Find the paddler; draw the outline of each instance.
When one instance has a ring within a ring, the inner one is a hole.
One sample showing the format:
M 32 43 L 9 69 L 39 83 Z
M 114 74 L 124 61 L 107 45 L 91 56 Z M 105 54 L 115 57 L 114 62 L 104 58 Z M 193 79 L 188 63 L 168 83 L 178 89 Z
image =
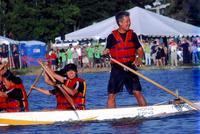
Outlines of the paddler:
M 129 13 L 124 11 L 120 11 L 122 12 L 117 13 L 115 17 L 119 28 L 115 30 L 108 36 L 107 40 L 107 44 L 105 49 L 103 53 L 106 54 L 104 55 L 109 54 L 112 58 L 125 65 L 131 68 L 132 69 L 136 70 L 136 66 L 138 66 L 142 65 L 142 61 L 144 54 L 143 49 L 141 45 L 138 40 L 136 33 L 132 30 L 130 28 L 131 23 L 130 20 Z M 144 106 L 148 105 L 141 91 L 142 90 L 140 82 L 138 76 L 130 72 L 117 64 L 113 62 L 111 62 L 111 72 L 109 81 L 108 86 L 108 94 L 107 107 L 110 108 L 115 108 L 116 106 L 116 94 L 123 90 L 123 86 L 125 85 L 129 94 L 134 95 L 139 105 L 140 106 Z
M 13 74 L 13 73 L 6 69 L 2 69 L 1 71 L 0 69 L 0 75 L 1 87 L 3 88 L 5 88 L 0 90 L 0 110 L 2 111 L 11 112 L 15 112 L 28 111 L 28 104 L 27 95 L 23 84 L 21 79 Z
M 42 88 L 37 88 L 39 87 L 32 86 L 32 88 L 47 95 L 54 95 L 56 96 L 57 104 L 57 109 L 60 110 L 73 110 L 73 108 L 69 102 L 67 100 L 63 94 L 60 90 L 56 85 L 64 84 L 67 88 L 65 91 L 68 95 L 69 94 L 73 101 L 76 109 L 83 110 L 85 110 L 85 103 L 86 87 L 86 83 L 83 79 L 78 77 L 78 74 L 77 67 L 75 64 L 71 63 L 69 64 L 68 64 L 60 71 L 55 72 L 51 70 L 51 72 L 53 75 L 53 77 L 58 81 L 55 83 L 50 79 L 46 73 L 45 74 L 45 82 L 50 85 L 56 87 L 52 90 L 46 90 Z

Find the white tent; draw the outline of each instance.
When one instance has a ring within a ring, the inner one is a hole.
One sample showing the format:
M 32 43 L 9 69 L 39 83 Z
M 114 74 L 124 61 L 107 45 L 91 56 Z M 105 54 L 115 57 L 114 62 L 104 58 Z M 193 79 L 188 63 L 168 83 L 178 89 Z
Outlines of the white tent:
M 168 17 L 161 15 L 155 13 L 138 7 L 135 7 L 127 11 L 130 13 L 131 23 L 132 21 L 131 27 L 136 33 L 138 35 L 160 36 L 185 36 L 200 35 L 200 27 L 198 27 L 172 19 Z M 118 27 L 115 20 L 115 16 L 94 24 L 84 28 L 65 35 L 65 40 L 74 40 L 90 38 L 106 38 L 112 31 Z
M 0 36 L 0 45 L 3 45 L 4 44 L 8 46 L 8 55 L 9 59 L 8 57 L 10 64 L 9 63 L 11 69 L 13 66 L 12 54 L 11 49 L 12 45 L 19 45 L 19 41 L 13 40 L 9 38 L 2 36 Z M 21 57 L 20 58 L 21 60 Z
M 19 44 L 19 42 L 6 37 L 0 36 L 0 45 L 4 44 L 8 45 L 12 45 L 15 44 L 15 45 Z

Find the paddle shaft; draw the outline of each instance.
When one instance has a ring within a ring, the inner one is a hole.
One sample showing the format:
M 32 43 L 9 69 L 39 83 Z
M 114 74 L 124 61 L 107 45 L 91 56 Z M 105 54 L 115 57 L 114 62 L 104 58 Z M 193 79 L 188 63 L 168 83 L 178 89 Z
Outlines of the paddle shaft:
M 36 85 L 41 77 L 44 71 L 43 72 L 43 68 L 42 70 L 38 76 L 36 78 L 34 82 L 31 87 Z M 31 92 L 32 92 L 32 88 L 30 88 L 29 92 L 28 92 L 27 96 L 28 98 Z
M 6 67 L 8 63 L 1 65 L 0 70 L 0 71 L 4 69 L 5 65 Z
M 137 75 L 147 81 L 151 83 L 161 89 L 174 96 L 180 99 L 188 104 L 192 107 L 196 109 L 196 110 L 200 110 L 200 108 L 193 103 L 187 99 L 181 96 L 179 96 L 175 93 L 163 86 L 156 82 L 152 80 L 140 73 L 132 69 L 116 60 L 112 58 L 111 57 L 111 61 L 112 61 L 125 68 L 131 72 Z
M 52 72 L 51 74 L 51 70 L 50 72 L 47 67 L 44 66 L 42 62 L 39 62 L 40 66 L 41 65 L 45 72 L 46 72 L 53 82 L 56 82 L 55 77 L 54 79 Z
M 5 65 L 2 65 L 0 68 L 1 71 L 3 69 Z
M 62 87 L 66 86 L 62 84 L 58 85 L 56 83 L 56 85 L 60 90 L 68 101 L 75 111 L 76 109 L 76 108 L 72 99 L 65 91 L 66 90 Z M 50 72 L 40 61 L 39 63 L 48 75 L 53 81 L 54 82 L 56 82 L 56 79 L 54 78 L 52 72 L 51 74 L 51 70 Z

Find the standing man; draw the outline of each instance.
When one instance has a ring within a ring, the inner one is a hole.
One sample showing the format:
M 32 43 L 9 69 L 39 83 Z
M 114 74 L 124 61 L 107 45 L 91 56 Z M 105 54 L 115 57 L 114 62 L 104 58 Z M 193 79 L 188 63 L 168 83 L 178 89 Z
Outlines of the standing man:
M 106 54 L 110 54 L 112 58 L 113 58 L 131 68 L 136 70 L 136 66 L 140 66 L 142 63 L 142 59 L 144 54 L 143 49 L 141 45 L 138 40 L 136 33 L 133 32 L 133 30 L 129 29 L 131 24 L 129 14 L 128 12 L 123 11 L 118 13 L 117 13 L 115 17 L 117 23 L 119 27 L 116 31 L 115 29 L 109 36 L 108 35 L 106 48 L 103 53 Z M 146 106 L 147 104 L 145 99 L 141 92 L 141 87 L 140 82 L 138 76 L 126 70 L 122 67 L 115 63 L 111 62 L 111 70 L 110 79 L 108 85 L 108 96 L 107 107 L 110 108 L 115 108 L 116 106 L 116 102 L 115 100 L 117 93 L 123 90 L 123 86 L 124 84 L 127 89 L 127 90 L 130 94 L 135 96 L 139 106 Z

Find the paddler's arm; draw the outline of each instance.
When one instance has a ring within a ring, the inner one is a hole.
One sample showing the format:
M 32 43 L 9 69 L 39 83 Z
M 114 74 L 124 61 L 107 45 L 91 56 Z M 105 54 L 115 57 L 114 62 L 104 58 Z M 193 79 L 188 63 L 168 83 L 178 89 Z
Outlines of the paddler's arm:
M 78 94 L 78 92 L 77 88 L 73 89 L 70 88 L 66 86 L 63 86 L 63 87 L 67 92 L 69 95 L 74 96 L 77 92 Z
M 49 73 L 50 71 L 50 75 L 51 73 L 54 78 L 62 83 L 64 83 L 64 82 L 66 79 L 66 77 L 63 77 L 55 73 L 50 67 L 46 66 L 46 67 L 48 71 Z
M 113 34 L 110 34 L 107 38 L 106 42 L 106 46 L 102 54 L 105 55 L 109 55 L 110 54 L 110 50 L 113 46 L 113 38 L 114 38 Z
M 54 78 L 62 83 L 64 83 L 67 78 L 62 76 L 55 73 L 54 74 Z
M 0 65 L 0 76 L 2 76 L 7 70 L 5 67 L 5 65 Z
M 83 90 L 84 86 L 82 82 L 77 81 L 75 87 L 73 89 L 66 87 L 68 86 L 63 86 L 63 87 L 68 93 L 69 94 L 72 96 L 76 95 L 80 90 Z
M 50 90 L 46 90 L 42 88 L 37 88 L 39 87 L 32 86 L 31 88 L 36 90 L 42 93 L 50 96 L 51 95 L 53 95 L 48 91 Z
M 55 81 L 54 83 L 45 71 L 44 77 L 45 81 L 48 85 L 55 86 Z
M 17 88 L 14 88 L 5 92 L 1 92 L 0 90 L 0 97 L 7 98 L 12 98 L 16 100 L 21 100 L 23 97 L 22 93 L 23 95 L 22 91 Z

